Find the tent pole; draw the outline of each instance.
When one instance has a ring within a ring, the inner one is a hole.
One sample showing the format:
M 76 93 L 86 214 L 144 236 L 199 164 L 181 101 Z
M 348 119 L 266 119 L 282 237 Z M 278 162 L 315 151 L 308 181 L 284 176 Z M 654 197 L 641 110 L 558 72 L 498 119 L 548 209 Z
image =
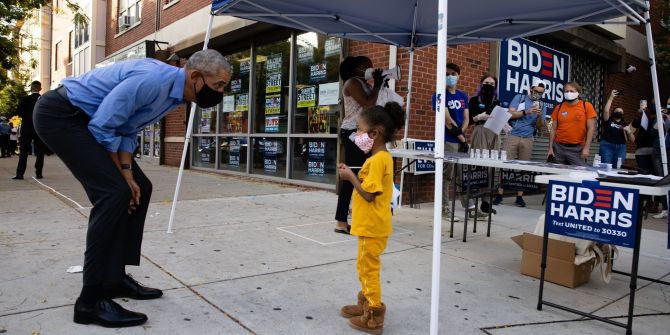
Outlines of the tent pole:
M 437 25 L 438 37 L 436 79 L 436 105 L 435 124 L 435 173 L 434 196 L 432 269 L 431 289 L 430 335 L 438 335 L 440 290 L 441 241 L 442 207 L 442 197 L 444 150 L 444 129 L 445 119 L 446 77 L 444 74 L 446 68 L 447 58 L 447 14 L 448 0 L 439 0 L 438 9 L 438 16 Z
M 171 234 L 177 202 L 179 196 L 181 183 L 187 154 L 193 127 L 193 123 L 196 109 L 196 104 L 192 102 L 184 142 L 182 156 L 175 189 L 168 226 L 167 233 Z M 204 41 L 203 50 L 206 50 L 210 39 L 214 15 L 210 15 L 208 22 L 206 33 Z
M 409 53 L 410 53 L 409 71 L 408 88 L 408 92 L 406 98 L 406 116 L 404 134 L 403 139 L 403 143 L 406 143 L 408 136 L 409 121 L 409 117 L 411 109 L 411 100 L 412 88 L 413 74 L 414 52 L 414 48 L 411 48 Z M 402 196 L 403 192 L 404 180 L 405 169 L 401 169 L 400 188 L 400 198 L 398 203 L 398 207 L 402 207 Z M 407 159 L 403 157 L 401 167 L 405 167 L 407 163 Z
M 650 7 L 649 1 L 646 1 L 647 10 L 644 13 L 646 31 L 646 35 L 652 81 L 656 113 L 657 120 L 663 120 L 663 116 L 661 110 L 661 105 L 656 64 L 655 54 L 653 42 L 651 23 L 649 11 Z M 664 175 L 668 175 L 667 156 L 665 142 L 665 130 L 663 126 L 659 126 L 658 131 L 660 140 L 661 152 L 661 158 Z

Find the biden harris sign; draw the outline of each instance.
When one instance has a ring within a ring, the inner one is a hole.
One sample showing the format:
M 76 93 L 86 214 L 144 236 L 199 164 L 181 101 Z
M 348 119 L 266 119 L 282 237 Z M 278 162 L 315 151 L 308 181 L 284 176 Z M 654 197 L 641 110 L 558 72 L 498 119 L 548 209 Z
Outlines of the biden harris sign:
M 545 91 L 541 100 L 546 103 L 548 111 L 553 110 L 554 106 L 563 101 L 564 85 L 569 81 L 570 63 L 570 56 L 563 53 L 525 39 L 518 38 L 501 42 L 500 56 L 499 89 L 499 99 L 505 108 L 517 94 L 527 94 L 534 80 L 539 79 L 545 83 Z
M 597 183 L 586 184 L 552 181 L 548 187 L 545 223 L 547 232 L 630 248 L 634 248 L 636 239 L 637 211 L 639 191 L 634 189 L 601 186 Z

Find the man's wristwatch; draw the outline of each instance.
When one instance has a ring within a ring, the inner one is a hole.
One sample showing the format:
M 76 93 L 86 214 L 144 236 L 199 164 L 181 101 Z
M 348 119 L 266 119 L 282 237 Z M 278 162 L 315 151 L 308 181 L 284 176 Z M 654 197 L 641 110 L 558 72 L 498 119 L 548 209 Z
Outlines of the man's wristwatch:
M 523 116 L 526 116 L 526 110 L 523 110 L 522 112 Z
M 131 164 L 120 164 L 121 170 L 132 170 Z

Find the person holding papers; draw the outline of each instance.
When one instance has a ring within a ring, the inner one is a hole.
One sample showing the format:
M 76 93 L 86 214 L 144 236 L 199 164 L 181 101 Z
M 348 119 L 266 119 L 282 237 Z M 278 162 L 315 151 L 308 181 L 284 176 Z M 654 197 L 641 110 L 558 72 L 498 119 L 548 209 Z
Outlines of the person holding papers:
M 509 112 L 512 116 L 510 121 L 512 128 L 505 141 L 505 148 L 508 160 L 529 160 L 531 159 L 535 130 L 544 124 L 546 113 L 546 105 L 540 100 L 545 91 L 546 85 L 542 80 L 536 78 L 533 82 L 529 90 L 528 94 L 515 96 L 509 105 Z M 524 191 L 518 191 L 515 203 L 516 206 L 525 207 L 526 204 L 522 197 Z M 498 193 L 495 198 L 493 204 L 498 206 L 502 201 L 503 189 L 499 188 Z
M 477 90 L 474 96 L 470 98 L 468 105 L 471 117 L 471 121 L 474 126 L 471 137 L 471 149 L 476 149 L 499 150 L 500 146 L 499 135 L 489 129 L 484 127 L 486 120 L 490 118 L 494 107 L 499 106 L 500 102 L 497 98 L 497 77 L 486 73 L 481 79 Z M 481 211 L 486 213 L 495 212 L 491 210 L 489 202 L 483 200 L 480 207 Z

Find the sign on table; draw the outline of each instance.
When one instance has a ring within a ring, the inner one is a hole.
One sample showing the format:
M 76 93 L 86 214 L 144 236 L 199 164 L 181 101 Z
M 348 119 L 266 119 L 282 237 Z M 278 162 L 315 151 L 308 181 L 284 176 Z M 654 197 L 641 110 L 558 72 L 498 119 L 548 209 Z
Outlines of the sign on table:
M 596 183 L 583 185 L 579 183 L 552 181 L 548 185 L 545 224 L 547 230 L 552 233 L 630 248 L 634 248 L 636 239 L 637 211 L 639 191 L 633 189 L 601 186 Z

